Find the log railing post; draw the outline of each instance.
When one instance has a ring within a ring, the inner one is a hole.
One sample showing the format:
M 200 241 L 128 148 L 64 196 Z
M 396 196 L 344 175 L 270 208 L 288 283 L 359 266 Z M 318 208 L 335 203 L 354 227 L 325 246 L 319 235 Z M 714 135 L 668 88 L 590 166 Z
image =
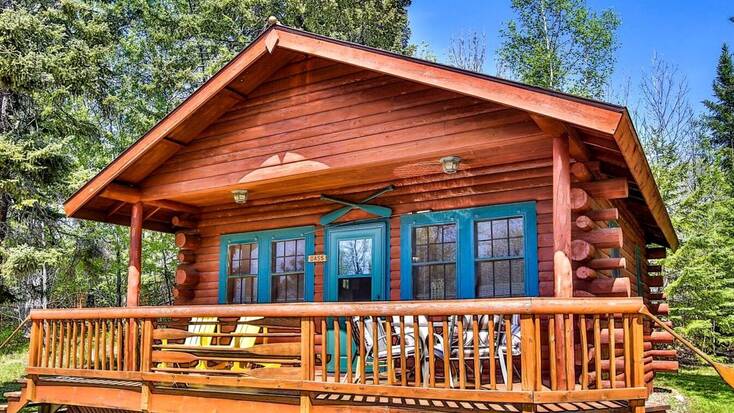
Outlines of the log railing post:
M 42 344 L 41 339 L 42 332 L 41 321 L 34 320 L 32 323 L 30 337 L 28 367 L 39 367 L 40 358 L 39 355 Z M 27 396 L 29 400 L 34 400 L 36 395 L 36 385 L 37 377 L 35 376 L 29 376 L 27 380 Z
M 314 319 L 310 317 L 301 318 L 300 344 L 301 343 L 300 351 L 301 355 L 301 379 L 305 381 L 314 381 L 315 377 L 314 329 Z M 309 392 L 302 392 L 300 396 L 300 413 L 307 413 L 311 411 L 311 400 Z
M 139 305 L 139 298 L 141 271 L 142 239 L 143 209 L 143 204 L 139 202 L 132 205 L 132 211 L 130 229 L 129 260 L 128 275 L 127 298 L 127 307 L 135 307 Z
M 552 149 L 553 176 L 552 180 L 553 188 L 553 198 L 552 202 L 553 220 L 554 251 L 561 252 L 568 258 L 571 254 L 571 234 L 572 230 L 571 211 L 571 195 L 569 141 L 567 133 L 553 136 Z M 567 339 L 568 335 L 564 328 L 564 316 L 556 316 L 555 347 L 557 382 L 560 388 L 573 389 L 574 377 L 568 377 L 567 358 L 567 348 L 573 349 L 573 340 L 569 343 Z M 558 298 L 569 298 L 573 296 L 573 277 L 572 272 L 564 272 L 554 271 L 554 296 Z M 572 317 L 569 322 L 573 323 Z
M 645 387 L 644 345 L 643 316 L 639 314 L 631 317 L 630 340 L 632 363 L 632 378 L 631 383 L 633 387 Z M 629 400 L 629 409 L 631 413 L 641 413 L 645 412 L 645 400 Z
M 139 304 L 142 258 L 142 238 L 143 212 L 143 206 L 142 202 L 138 202 L 132 205 L 132 209 L 130 227 L 128 279 L 127 292 L 127 300 L 126 302 L 128 307 L 137 307 Z M 126 346 L 128 350 L 127 352 L 130 357 L 127 361 L 126 359 L 128 370 L 136 370 L 136 366 L 134 365 L 136 342 L 138 338 L 135 319 L 129 319 L 128 324 L 127 339 Z
M 521 333 L 521 379 L 523 391 L 529 391 L 540 390 L 535 388 L 535 381 L 537 370 L 541 367 L 537 364 L 536 353 L 536 341 L 540 338 L 536 336 L 534 316 L 529 314 L 521 315 L 520 325 Z
M 152 364 L 153 330 L 153 321 L 150 319 L 145 319 L 142 323 L 141 342 L 140 371 L 143 373 L 147 373 L 151 371 Z M 141 411 L 148 413 L 149 409 L 151 390 L 151 383 L 143 379 L 141 391 Z

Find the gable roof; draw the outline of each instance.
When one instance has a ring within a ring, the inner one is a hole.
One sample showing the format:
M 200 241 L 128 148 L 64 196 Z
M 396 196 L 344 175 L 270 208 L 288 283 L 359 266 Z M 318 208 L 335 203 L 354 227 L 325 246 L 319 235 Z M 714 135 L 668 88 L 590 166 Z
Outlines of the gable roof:
M 68 216 L 104 220 L 85 210 L 84 206 L 105 191 L 120 191 L 128 193 L 130 203 L 140 199 L 142 195 L 117 184 L 137 182 L 146 176 L 226 111 L 278 69 L 297 56 L 309 55 L 343 63 L 497 103 L 528 112 L 542 118 L 554 119 L 597 135 L 613 136 L 655 222 L 664 237 L 661 241 L 676 249 L 678 240 L 626 108 L 434 63 L 310 33 L 275 24 L 265 31 L 224 67 L 67 200 L 64 207 Z M 164 200 L 160 206 L 187 208 Z

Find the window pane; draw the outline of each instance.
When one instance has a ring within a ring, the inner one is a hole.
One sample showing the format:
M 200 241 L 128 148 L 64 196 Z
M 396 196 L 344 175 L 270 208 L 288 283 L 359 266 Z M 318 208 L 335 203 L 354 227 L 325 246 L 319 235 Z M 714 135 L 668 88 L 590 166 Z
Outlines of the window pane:
M 366 239 L 346 240 L 340 240 L 338 246 L 338 263 L 339 275 L 354 275 L 371 274 L 371 269 L 373 254 L 371 237 Z
M 456 298 L 456 281 L 455 264 L 447 264 L 444 269 L 445 281 L 445 299 L 451 299 Z
M 476 274 L 477 278 L 476 283 L 476 296 L 479 298 L 486 298 L 494 296 L 494 265 L 492 261 L 486 261 L 482 262 L 478 262 L 476 266 Z
M 508 241 L 505 237 L 504 239 L 496 239 L 492 241 L 492 246 L 493 250 L 492 257 L 504 257 L 508 256 L 509 249 L 508 246 Z
M 229 278 L 227 285 L 227 294 L 228 302 L 237 304 L 246 303 L 253 303 L 257 301 L 256 290 L 256 278 L 253 276 L 244 276 L 246 277 Z
M 338 280 L 338 301 L 344 301 L 348 302 L 353 301 L 371 301 L 371 292 L 372 282 L 371 277 L 351 277 Z
M 504 219 L 500 220 L 496 220 L 492 221 L 492 239 L 505 238 L 508 236 L 508 230 L 507 228 L 508 224 L 508 220 Z
M 523 254 L 523 250 L 524 244 L 523 246 L 524 239 L 521 237 L 517 238 L 510 238 L 509 242 L 510 246 L 509 253 L 510 256 L 522 256 Z
M 495 261 L 494 264 L 495 288 L 495 296 L 510 296 L 510 268 L 509 261 L 505 260 L 500 261 Z
M 519 218 L 513 218 L 509 220 L 509 236 L 513 237 L 522 236 L 524 235 L 523 228 L 523 218 L 517 217 Z
M 525 294 L 525 288 L 524 265 L 524 259 L 511 260 L 511 294 L 515 296 L 521 296 Z
M 417 266 L 413 268 L 413 297 L 416 299 L 430 299 L 429 280 L 429 266 Z

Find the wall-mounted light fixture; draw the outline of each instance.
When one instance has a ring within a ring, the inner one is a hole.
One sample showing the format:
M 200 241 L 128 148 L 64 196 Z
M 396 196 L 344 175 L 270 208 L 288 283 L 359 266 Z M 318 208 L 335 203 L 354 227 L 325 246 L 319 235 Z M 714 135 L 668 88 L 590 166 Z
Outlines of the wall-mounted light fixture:
M 453 174 L 458 171 L 460 162 L 461 162 L 461 158 L 457 156 L 447 156 L 440 159 L 440 162 L 442 166 L 443 172 L 447 174 Z
M 232 190 L 233 199 L 236 204 L 244 204 L 247 202 L 248 196 L 248 191 L 243 189 L 235 189 L 237 190 Z

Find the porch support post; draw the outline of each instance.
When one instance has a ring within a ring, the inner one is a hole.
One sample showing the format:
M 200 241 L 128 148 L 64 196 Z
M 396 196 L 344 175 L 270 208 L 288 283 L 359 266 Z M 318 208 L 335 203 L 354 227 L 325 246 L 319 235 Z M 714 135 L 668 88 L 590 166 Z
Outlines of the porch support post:
M 571 234 L 570 168 L 569 142 L 567 133 L 553 135 L 552 149 L 553 163 L 553 222 L 554 250 L 556 254 L 560 251 L 564 253 L 566 258 L 570 256 Z M 573 374 L 568 378 L 568 374 L 572 369 L 573 358 L 567 360 L 567 347 L 574 343 L 566 343 L 567 333 L 565 322 L 574 323 L 570 317 L 564 320 L 564 315 L 556 315 L 555 330 L 555 352 L 556 364 L 557 382 L 560 388 L 572 389 Z M 554 271 L 554 296 L 560 298 L 573 297 L 573 272 Z M 574 348 L 571 347 L 571 355 Z
M 130 227 L 129 263 L 128 272 L 127 301 L 127 307 L 135 307 L 139 305 L 140 282 L 141 276 L 142 237 L 143 213 L 143 206 L 142 202 L 137 202 L 132 205 L 132 211 Z

